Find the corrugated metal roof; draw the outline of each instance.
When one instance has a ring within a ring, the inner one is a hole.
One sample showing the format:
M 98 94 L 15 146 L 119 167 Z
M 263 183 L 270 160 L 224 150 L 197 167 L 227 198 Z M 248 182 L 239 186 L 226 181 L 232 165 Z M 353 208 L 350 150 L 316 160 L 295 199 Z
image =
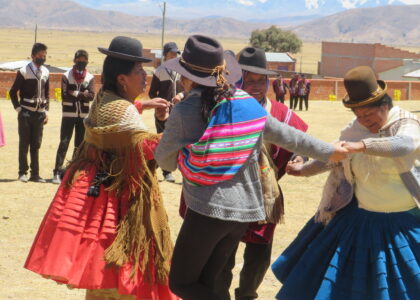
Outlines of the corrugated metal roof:
M 419 78 L 420 78 L 420 69 L 413 71 L 408 73 L 402 76 L 404 77 Z
M 286 53 L 282 53 L 266 52 L 266 58 L 268 62 L 280 62 L 291 63 L 295 61 Z
M 0 65 L 0 70 L 14 71 L 19 69 L 26 65 L 31 61 L 27 60 L 20 60 L 22 61 L 18 61 L 2 63 Z

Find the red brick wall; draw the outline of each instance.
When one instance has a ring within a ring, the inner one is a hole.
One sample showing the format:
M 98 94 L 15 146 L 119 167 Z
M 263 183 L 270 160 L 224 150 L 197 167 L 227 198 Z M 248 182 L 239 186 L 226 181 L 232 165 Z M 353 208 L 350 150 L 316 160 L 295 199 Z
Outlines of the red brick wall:
M 418 54 L 383 45 L 378 43 L 376 44 L 339 43 L 331 42 L 322 42 L 322 56 L 320 66 L 320 74 L 324 76 L 343 77 L 346 72 L 350 69 L 357 66 L 364 65 L 371 66 L 377 74 L 403 65 L 402 59 L 420 59 L 420 54 Z M 386 58 L 386 60 L 382 60 L 382 58 Z
M 337 100 L 341 99 L 346 95 L 342 79 L 311 79 L 311 89 L 310 100 L 328 100 L 330 95 L 334 95 L 337 87 Z M 401 100 L 408 100 L 408 88 L 411 83 L 411 99 L 416 100 L 420 100 L 420 82 L 396 81 L 387 81 L 389 95 L 393 97 L 395 88 L 401 91 Z M 10 89 L 16 76 L 16 72 L 0 72 L 0 98 L 6 98 L 6 91 Z M 54 88 L 60 88 L 62 74 L 50 74 L 50 98 L 54 100 Z M 95 75 L 95 88 L 97 92 L 100 87 L 100 75 Z M 272 89 L 272 84 L 270 83 L 269 93 L 268 95 L 270 99 L 275 99 L 274 93 Z M 147 80 L 149 88 L 152 76 L 148 76 Z M 148 90 L 146 90 L 145 94 L 147 98 Z M 286 98 L 289 98 L 287 94 Z
M 268 69 L 273 70 L 280 70 L 281 67 L 286 67 L 287 69 L 285 71 L 295 72 L 295 62 L 291 63 L 273 62 L 268 62 Z

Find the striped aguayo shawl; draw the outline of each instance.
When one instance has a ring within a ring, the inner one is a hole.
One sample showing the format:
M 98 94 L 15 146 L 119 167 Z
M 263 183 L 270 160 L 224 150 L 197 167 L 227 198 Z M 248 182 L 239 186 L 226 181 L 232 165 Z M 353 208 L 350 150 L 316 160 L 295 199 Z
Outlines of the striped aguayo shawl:
M 185 147 L 179 152 L 178 161 L 179 169 L 189 184 L 200 186 L 206 186 L 220 183 L 224 181 L 232 179 L 249 157 L 258 141 L 263 131 L 266 121 L 267 113 L 263 107 L 252 97 L 242 90 L 238 89 L 230 99 L 224 99 L 214 107 L 211 113 L 210 121 L 203 135 L 197 143 L 191 144 Z

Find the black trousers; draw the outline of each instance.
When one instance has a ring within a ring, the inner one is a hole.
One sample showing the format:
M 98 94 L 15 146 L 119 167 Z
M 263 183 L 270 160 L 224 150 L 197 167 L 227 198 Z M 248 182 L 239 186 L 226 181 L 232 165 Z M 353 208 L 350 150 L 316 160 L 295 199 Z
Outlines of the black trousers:
M 284 103 L 285 99 L 285 96 L 284 95 L 280 96 L 277 96 L 276 94 L 276 101 L 280 102 L 279 101 L 282 103 Z
M 240 273 L 239 287 L 235 289 L 235 300 L 252 300 L 258 298 L 257 290 L 262 282 L 271 262 L 272 243 L 264 244 L 246 243 L 243 257 L 244 261 L 242 269 Z M 235 259 L 237 248 L 232 254 L 220 275 L 218 277 L 216 284 L 216 292 L 222 295 L 222 300 L 231 300 L 229 292 L 233 276 L 232 271 L 235 265 Z
M 299 96 L 299 110 L 302 110 L 303 106 L 302 108 L 303 105 L 302 104 L 303 102 L 305 103 L 305 107 L 307 111 L 308 109 L 308 96 L 306 95 L 304 96 Z
M 216 280 L 237 247 L 240 239 L 248 227 L 248 223 L 243 223 L 230 221 L 226 221 L 201 215 L 189 209 L 186 214 L 184 221 L 179 233 L 174 249 L 169 279 L 169 284 L 172 291 L 184 300 L 218 300 L 223 299 L 221 295 L 215 292 L 215 288 Z
M 37 112 L 33 112 L 22 108 L 18 115 L 18 123 L 19 145 L 19 176 L 26 174 L 29 168 L 27 159 L 28 151 L 29 149 L 31 162 L 30 164 L 31 172 L 31 176 L 39 176 L 39 151 L 42 141 L 45 113 Z
M 298 102 L 298 96 L 290 96 L 290 109 L 296 109 Z
M 68 117 L 63 117 L 61 124 L 60 137 L 60 141 L 56 156 L 56 159 L 54 171 L 53 171 L 55 175 L 59 173 L 63 165 L 69 145 L 71 139 L 74 131 L 75 131 L 74 148 L 73 157 L 77 150 L 77 149 L 83 140 L 85 131 L 83 120 L 83 118 L 75 117 L 76 118 Z

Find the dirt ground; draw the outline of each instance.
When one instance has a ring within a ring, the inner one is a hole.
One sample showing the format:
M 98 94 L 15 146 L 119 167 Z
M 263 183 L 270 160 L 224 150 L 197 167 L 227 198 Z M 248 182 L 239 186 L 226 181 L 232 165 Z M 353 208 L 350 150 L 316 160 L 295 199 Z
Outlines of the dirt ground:
M 24 263 L 32 242 L 42 218 L 45 213 L 58 187 L 49 182 L 44 184 L 34 183 L 23 183 L 16 181 L 18 168 L 18 149 L 17 116 L 10 101 L 0 100 L 0 111 L 2 115 L 7 145 L 0 149 L 0 299 L 38 300 L 49 299 L 75 300 L 84 298 L 84 291 L 78 290 L 70 290 L 51 281 L 43 278 L 23 268 Z M 280 182 L 285 195 L 286 217 L 286 223 L 277 227 L 273 248 L 273 262 L 277 257 L 293 239 L 305 223 L 314 213 L 320 198 L 321 190 L 326 177 L 326 174 L 310 178 L 296 178 L 285 176 Z M 352 112 L 342 106 L 340 102 L 314 101 L 310 103 L 310 111 L 297 112 L 310 126 L 309 133 L 325 141 L 332 141 L 338 136 L 340 129 L 353 118 Z M 42 147 L 40 152 L 41 170 L 41 176 L 47 179 L 51 179 L 59 137 L 61 114 L 61 107 L 59 103 L 52 101 L 49 116 L 49 123 L 45 126 Z M 176 171 L 175 175 L 177 182 L 174 184 L 161 182 L 162 189 L 169 218 L 174 241 L 181 224 L 181 219 L 178 215 L 178 206 L 181 187 L 181 178 L 180 173 Z M 273 299 L 280 286 L 280 284 L 269 270 L 259 290 L 260 299 Z M 420 117 L 420 101 L 402 101 L 394 103 L 411 111 L 415 111 Z M 234 270 L 233 288 L 237 286 L 238 280 L 238 274 L 242 265 L 242 247 L 237 253 L 237 264 Z M 154 131 L 152 112 L 146 112 L 143 116 L 147 125 Z M 67 154 L 69 158 L 72 151 L 72 144 Z

